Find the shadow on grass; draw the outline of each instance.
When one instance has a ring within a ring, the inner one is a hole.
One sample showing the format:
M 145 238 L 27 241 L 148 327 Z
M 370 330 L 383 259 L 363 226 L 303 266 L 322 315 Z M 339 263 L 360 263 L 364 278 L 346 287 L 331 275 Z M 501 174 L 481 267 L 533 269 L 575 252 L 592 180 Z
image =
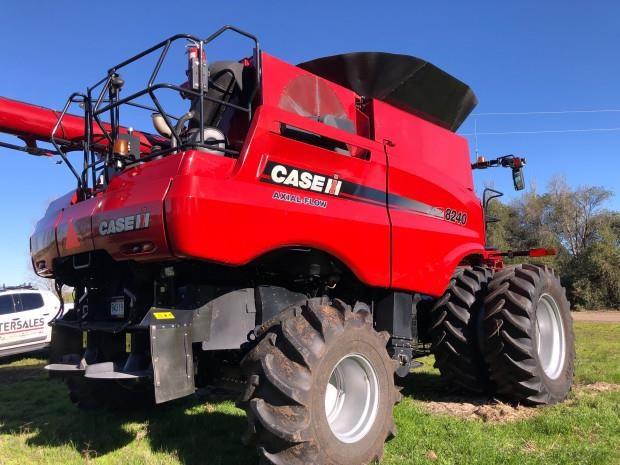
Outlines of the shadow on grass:
M 27 434 L 26 444 L 35 447 L 72 447 L 85 458 L 105 455 L 121 449 L 131 444 L 130 455 L 140 448 L 168 453 L 177 457 L 186 465 L 211 464 L 215 465 L 240 464 L 254 464 L 257 460 L 253 448 L 245 447 L 239 442 L 246 425 L 245 416 L 233 407 L 233 402 L 229 400 L 208 403 L 195 397 L 164 404 L 147 410 L 126 412 L 82 411 L 69 402 L 64 384 L 55 380 L 49 380 L 42 370 L 43 363 L 11 366 L 0 365 L 0 434 Z M 469 402 L 478 400 L 457 391 L 437 374 L 420 371 L 415 371 L 402 381 L 402 395 L 425 401 L 454 401 L 459 398 Z M 124 461 L 121 454 L 119 461 L 127 462 L 131 460 L 129 456 Z
M 152 450 L 164 451 L 177 455 L 182 463 L 189 465 L 208 464 L 253 464 L 257 461 L 255 452 L 253 448 L 246 447 L 241 444 L 241 437 L 247 425 L 245 415 L 239 415 L 206 409 L 193 409 L 192 407 L 205 404 L 195 398 L 181 403 L 160 408 L 148 415 L 148 436 Z M 209 403 L 209 409 L 215 409 L 220 403 Z M 231 409 L 230 402 L 225 401 Z
M 141 411 L 129 412 L 81 411 L 68 401 L 64 383 L 49 379 L 41 370 L 35 375 L 33 366 L 23 367 L 0 367 L 0 434 L 25 434 L 27 446 L 60 447 L 72 447 L 85 458 L 101 456 L 120 449 L 132 443 L 139 448 L 144 444 L 147 449 L 169 453 L 179 458 L 181 462 L 188 465 L 209 464 L 219 465 L 256 463 L 256 455 L 253 449 L 244 447 L 240 442 L 246 423 L 245 416 L 235 409 L 231 401 L 207 403 L 196 398 L 178 401 Z M 17 373 L 21 371 L 22 376 L 18 383 Z
M 491 402 L 491 398 L 482 394 L 471 393 L 455 385 L 448 382 L 438 374 L 421 371 L 413 371 L 404 379 L 397 382 L 402 387 L 401 394 L 405 397 L 410 397 L 421 401 L 444 402 L 466 402 L 478 404 L 483 404 Z

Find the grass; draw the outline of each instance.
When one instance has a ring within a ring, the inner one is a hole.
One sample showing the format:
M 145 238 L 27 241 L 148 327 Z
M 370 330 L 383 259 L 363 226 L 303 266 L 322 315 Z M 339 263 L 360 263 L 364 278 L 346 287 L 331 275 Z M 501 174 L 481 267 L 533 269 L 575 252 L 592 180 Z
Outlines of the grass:
M 253 450 L 241 446 L 239 439 L 245 424 L 243 412 L 235 408 L 233 402 L 206 403 L 191 399 L 161 406 L 147 413 L 112 414 L 79 411 L 70 404 L 63 385 L 47 379 L 40 369 L 44 363 L 42 359 L 24 358 L 0 365 L 0 465 L 45 464 L 103 464 L 194 465 L 255 464 L 256 460 Z M 432 366 L 432 357 L 426 357 L 424 367 L 411 375 L 404 390 L 407 395 L 394 411 L 400 434 L 386 446 L 385 464 L 519 464 L 604 464 L 617 465 L 620 461 L 620 392 L 593 393 L 578 386 L 595 382 L 620 383 L 620 324 L 577 322 L 576 327 L 578 355 L 576 382 L 577 387 L 566 403 L 541 409 L 534 417 L 511 423 L 497 424 L 426 413 L 424 402 L 439 399 L 448 392 Z
M 601 381 L 620 384 L 620 324 L 577 322 L 575 326 L 577 341 L 577 365 L 576 370 L 578 383 L 586 384 Z

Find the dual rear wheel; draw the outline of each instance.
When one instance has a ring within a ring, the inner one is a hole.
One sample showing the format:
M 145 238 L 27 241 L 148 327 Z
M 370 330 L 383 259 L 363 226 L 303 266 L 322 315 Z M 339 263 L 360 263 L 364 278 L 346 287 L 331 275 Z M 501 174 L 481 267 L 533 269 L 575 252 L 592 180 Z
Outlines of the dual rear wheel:
M 569 392 L 574 374 L 575 346 L 569 304 L 565 292 L 556 273 L 549 267 L 523 264 L 500 271 L 489 284 L 488 294 L 485 299 L 484 320 L 482 324 L 484 337 L 482 348 L 497 394 L 511 400 L 530 405 L 552 404 L 564 400 Z
M 495 394 L 509 401 L 532 405 L 550 404 L 563 400 L 569 392 L 574 372 L 575 347 L 569 303 L 558 276 L 551 268 L 541 265 L 521 264 L 499 271 L 493 276 L 482 267 L 461 268 L 457 271 L 445 295 L 438 300 L 433 310 L 433 323 L 431 332 L 436 363 L 443 377 L 468 390 Z

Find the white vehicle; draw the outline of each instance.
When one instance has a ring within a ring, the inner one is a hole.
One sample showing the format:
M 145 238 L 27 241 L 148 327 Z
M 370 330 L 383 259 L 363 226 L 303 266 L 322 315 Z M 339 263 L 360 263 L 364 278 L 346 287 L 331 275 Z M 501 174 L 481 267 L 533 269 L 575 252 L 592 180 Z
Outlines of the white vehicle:
M 27 285 L 0 288 L 0 357 L 27 352 L 39 350 L 48 346 L 51 339 L 51 328 L 48 324 L 57 314 L 60 308 L 60 302 L 56 295 L 46 290 L 39 290 Z

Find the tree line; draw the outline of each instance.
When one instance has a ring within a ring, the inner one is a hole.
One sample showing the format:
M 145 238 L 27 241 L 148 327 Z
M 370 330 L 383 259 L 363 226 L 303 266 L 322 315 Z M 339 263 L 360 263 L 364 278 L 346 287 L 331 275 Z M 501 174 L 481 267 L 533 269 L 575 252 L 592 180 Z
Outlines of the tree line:
M 507 203 L 492 199 L 489 205 L 488 216 L 497 219 L 488 225 L 487 238 L 488 245 L 503 250 L 520 250 L 538 247 L 554 247 L 558 255 L 541 259 L 556 269 L 560 274 L 574 308 L 585 309 L 620 308 L 620 212 L 603 208 L 614 193 L 600 186 L 570 187 L 563 178 L 558 177 L 550 181 L 547 192 L 540 194 L 534 187 L 520 198 Z

